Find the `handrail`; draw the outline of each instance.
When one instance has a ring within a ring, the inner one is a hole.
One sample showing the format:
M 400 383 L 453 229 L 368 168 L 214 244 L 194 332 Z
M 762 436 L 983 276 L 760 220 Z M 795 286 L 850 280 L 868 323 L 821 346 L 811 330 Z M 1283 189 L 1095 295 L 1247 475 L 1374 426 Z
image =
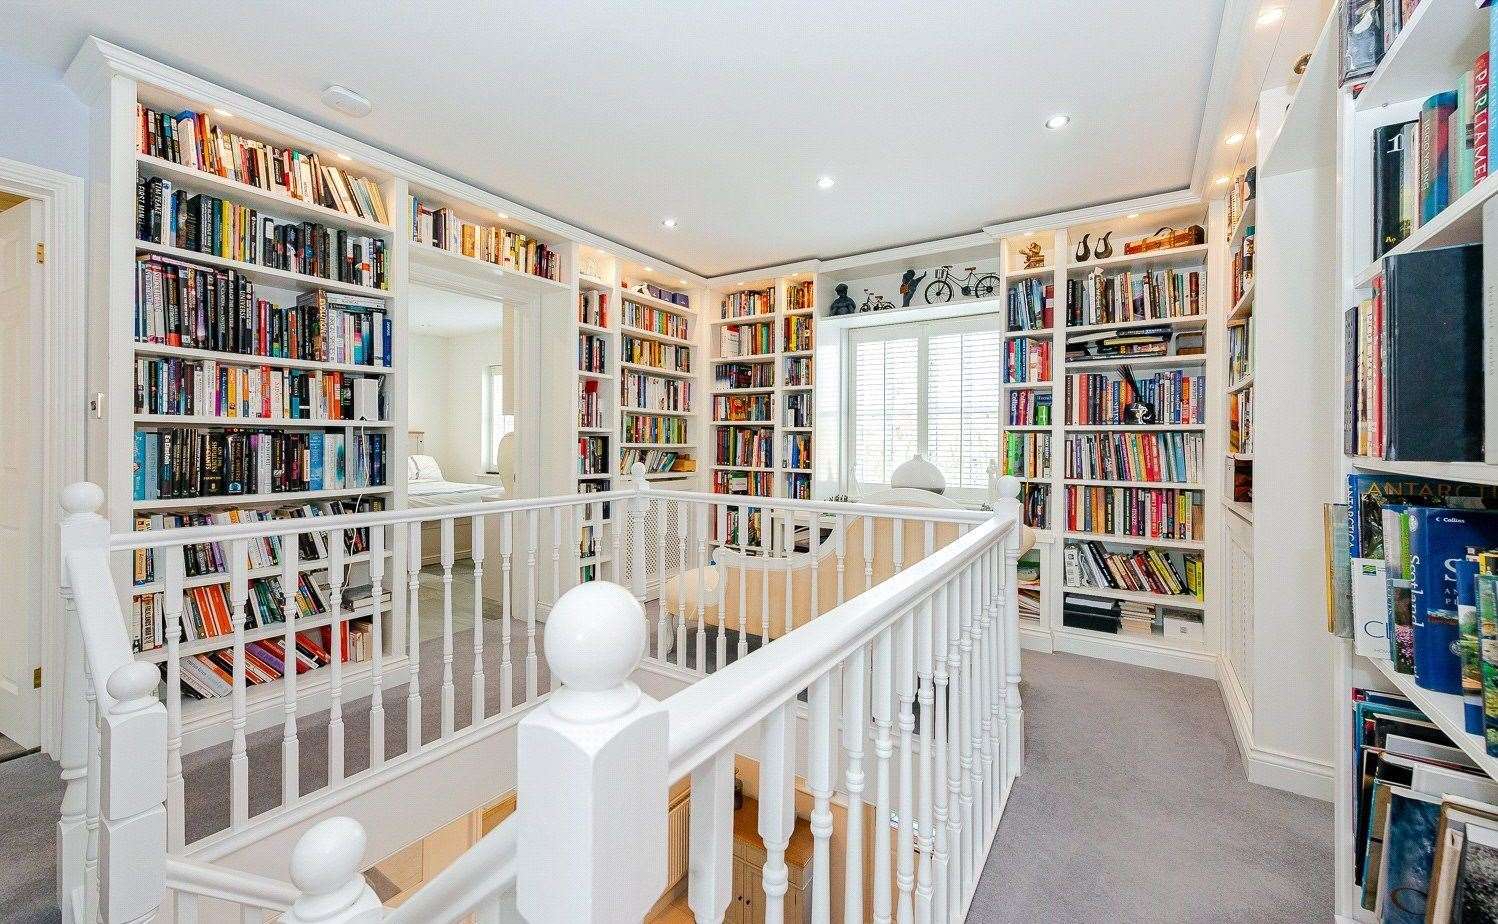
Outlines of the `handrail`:
M 72 595 L 91 687 L 100 711 L 107 713 L 116 703 L 108 688 L 108 680 L 118 670 L 135 663 L 107 557 L 96 552 L 70 551 L 63 554 L 63 565 Z
M 906 610 L 945 581 L 953 570 L 971 562 L 995 541 L 1018 529 L 1017 521 L 989 513 L 982 525 L 912 566 L 754 652 L 701 679 L 662 702 L 669 715 L 669 778 L 674 783 L 730 744 L 836 664 L 873 639 Z
M 406 901 L 383 919 L 383 924 L 444 924 L 460 920 L 484 902 L 513 890 L 517 875 L 519 848 L 517 819 L 513 814 L 463 853 L 449 866 L 425 884 Z
M 215 864 L 207 863 L 180 856 L 168 855 L 165 861 L 166 884 L 169 889 L 206 898 L 234 903 L 238 905 L 277 911 L 286 911 L 298 897 L 300 891 L 290 883 Z

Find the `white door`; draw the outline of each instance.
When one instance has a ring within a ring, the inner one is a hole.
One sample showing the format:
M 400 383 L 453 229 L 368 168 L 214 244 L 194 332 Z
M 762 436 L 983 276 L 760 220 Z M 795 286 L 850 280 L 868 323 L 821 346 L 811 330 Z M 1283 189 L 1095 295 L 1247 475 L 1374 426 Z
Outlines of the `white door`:
M 40 269 L 36 258 L 40 232 L 40 208 L 29 200 L 0 213 L 0 563 L 0 701 L 0 731 L 27 749 L 38 745 L 38 699 L 33 680 L 35 667 L 40 663 L 36 648 L 41 610 L 40 547 L 49 537 L 40 536 L 42 431 L 39 421 L 43 408 L 41 354 L 43 322 L 40 308 L 35 302 L 41 291 Z

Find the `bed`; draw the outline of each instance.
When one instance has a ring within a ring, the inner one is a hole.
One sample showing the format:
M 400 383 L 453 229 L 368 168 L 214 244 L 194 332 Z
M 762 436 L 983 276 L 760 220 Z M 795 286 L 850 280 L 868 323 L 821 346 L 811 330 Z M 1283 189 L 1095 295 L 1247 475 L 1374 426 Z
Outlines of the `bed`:
M 506 493 L 503 487 L 494 484 L 454 482 L 447 480 L 435 458 L 429 455 L 414 453 L 408 458 L 408 506 L 416 508 L 436 508 L 504 499 Z M 440 520 L 423 523 L 422 534 L 422 564 L 430 564 L 440 560 L 441 546 Z M 467 517 L 454 520 L 454 547 L 457 557 L 466 557 L 471 549 L 470 521 Z

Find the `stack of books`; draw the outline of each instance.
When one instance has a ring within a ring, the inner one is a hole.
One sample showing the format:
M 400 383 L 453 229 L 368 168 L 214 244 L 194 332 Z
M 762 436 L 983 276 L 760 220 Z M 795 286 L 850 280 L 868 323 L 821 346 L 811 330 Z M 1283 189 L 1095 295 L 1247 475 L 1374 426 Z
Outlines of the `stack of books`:
M 1129 328 L 1072 336 L 1067 339 L 1067 358 L 1069 362 L 1132 356 L 1168 356 L 1172 332 L 1170 327 L 1153 327 Z

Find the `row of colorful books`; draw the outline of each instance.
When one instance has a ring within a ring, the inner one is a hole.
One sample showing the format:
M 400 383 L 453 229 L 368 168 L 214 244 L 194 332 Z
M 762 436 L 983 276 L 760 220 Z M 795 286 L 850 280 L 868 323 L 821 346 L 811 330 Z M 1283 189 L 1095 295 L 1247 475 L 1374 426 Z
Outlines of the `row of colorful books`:
M 658 341 L 641 339 L 626 335 L 622 339 L 621 361 L 676 372 L 691 372 L 691 347 L 669 344 Z
M 1013 331 L 1050 329 L 1054 324 L 1054 313 L 1055 303 L 1054 284 L 1040 279 L 1028 279 L 1013 283 L 1009 287 L 1007 299 L 1007 330 Z
M 813 464 L 812 449 L 812 440 L 810 434 L 800 433 L 785 434 L 785 448 L 784 463 L 787 469 L 803 471 L 809 471 Z
M 374 181 L 353 175 L 335 165 L 323 163 L 317 154 L 273 145 L 225 130 L 203 113 L 187 110 L 174 115 L 137 104 L 137 149 L 140 153 L 295 199 L 388 225 L 390 221 L 380 187 Z
M 712 493 L 768 497 L 774 495 L 774 487 L 773 474 L 769 472 L 754 472 L 730 470 L 714 470 L 712 480 Z M 729 536 L 737 536 L 737 530 L 730 528 Z M 730 520 L 736 519 L 736 512 L 729 511 Z M 741 544 L 735 541 L 730 544 Z
M 1010 338 L 1004 342 L 1004 382 L 1009 383 L 1043 383 L 1051 380 L 1052 345 L 1050 341 L 1031 338 Z
M 811 387 L 814 382 L 813 373 L 814 369 L 812 359 L 808 357 L 786 357 L 784 361 L 784 385 L 788 387 Z
M 320 290 L 301 294 L 294 306 L 278 306 L 257 297 L 251 280 L 235 272 L 208 268 L 155 255 L 137 258 L 134 338 L 139 342 L 256 356 L 386 367 L 391 366 L 392 325 L 383 299 L 343 295 Z
M 606 407 L 598 380 L 584 379 L 578 382 L 578 427 L 597 429 L 607 427 Z
M 728 293 L 723 297 L 721 305 L 721 318 L 731 318 L 750 317 L 771 314 L 775 311 L 775 289 L 771 287 L 761 290 L 747 290 Z
M 789 283 L 787 287 L 786 310 L 791 311 L 805 310 L 813 308 L 815 304 L 814 296 L 815 286 L 813 280 L 803 280 L 805 281 Z
M 1253 416 L 1254 390 L 1250 387 L 1227 395 L 1228 427 L 1228 452 L 1235 454 L 1251 454 L 1254 450 L 1254 421 Z
M 714 382 L 716 387 L 733 389 L 748 388 L 774 388 L 774 366 L 767 363 L 714 363 Z
M 688 318 L 680 314 L 637 302 L 633 300 L 626 294 L 623 301 L 622 314 L 623 325 L 681 339 L 690 339 L 691 335 Z
M 136 211 L 136 235 L 139 240 L 314 277 L 376 288 L 388 288 L 387 242 L 383 239 L 309 221 L 290 221 L 269 216 L 252 207 L 218 197 L 175 189 L 170 181 L 142 177 L 137 180 Z
M 1127 424 L 1124 411 L 1130 404 L 1141 403 L 1150 409 L 1156 424 L 1197 425 L 1205 422 L 1205 375 L 1189 375 L 1181 370 L 1169 370 L 1144 378 L 1136 378 L 1137 394 L 1120 375 L 1112 373 L 1075 373 L 1067 376 L 1068 423 L 1076 425 L 1104 425 Z
M 1204 267 L 1185 269 L 1160 269 L 1141 272 L 1108 274 L 1094 272 L 1067 282 L 1067 325 L 1073 327 L 1193 316 L 1205 314 Z
M 202 699 L 226 697 L 232 695 L 234 670 L 231 649 L 221 649 L 214 652 L 196 655 L 181 662 L 182 690 L 187 694 Z M 271 638 L 246 643 L 244 657 L 245 685 L 250 686 L 281 679 L 284 674 L 284 639 Z M 331 663 L 331 628 L 323 627 L 298 634 L 296 640 L 296 662 L 298 675 Z M 372 627 L 368 619 L 343 623 L 339 631 L 342 648 L 340 655 L 344 664 L 366 662 L 372 657 Z
M 621 427 L 621 438 L 627 442 L 641 442 L 669 444 L 679 444 L 687 442 L 687 420 L 681 417 L 631 414 L 625 413 Z
M 1049 426 L 1052 421 L 1052 407 L 1053 397 L 1050 392 L 1027 389 L 1009 391 L 1008 398 L 1008 422 L 1010 426 Z
M 1022 506 L 1023 519 L 1026 525 L 1036 529 L 1049 529 L 1049 503 L 1050 489 L 1048 485 L 1035 483 L 1025 483 L 1021 485 L 1020 499 Z
M 135 366 L 134 412 L 139 414 L 211 416 L 271 420 L 383 420 L 385 416 L 385 377 L 229 364 L 213 360 L 191 360 L 174 357 L 138 357 Z
M 607 437 L 592 435 L 580 435 L 578 439 L 578 475 L 591 475 L 608 474 L 610 462 Z
M 1201 540 L 1204 533 L 1204 500 L 1200 491 L 1173 489 L 1068 485 L 1066 491 L 1066 528 L 1072 531 L 1148 539 Z
M 240 428 L 166 427 L 136 431 L 134 447 L 134 500 L 146 501 L 357 488 L 376 487 L 386 484 L 387 441 L 384 433 L 354 430 L 350 439 L 342 431 L 281 431 Z
M 627 449 L 621 455 L 621 471 L 627 474 L 631 472 L 636 462 L 644 464 L 647 474 L 657 474 L 675 471 L 695 471 L 695 463 L 681 451 L 649 449 L 650 450 Z
M 1092 480 L 1173 482 L 1197 484 L 1201 482 L 1204 465 L 1204 434 L 1192 432 L 1167 432 L 1133 433 L 1114 432 L 1071 434 L 1066 438 L 1065 477 Z
M 520 272 L 555 281 L 560 280 L 561 264 L 560 253 L 545 243 L 522 233 L 491 225 L 481 225 L 463 220 L 451 208 L 435 208 L 417 201 L 412 211 L 411 237 L 414 242 L 479 260 Z
M 713 420 L 721 422 L 772 422 L 774 418 L 772 396 L 768 394 L 757 394 L 753 395 L 727 395 L 715 396 L 713 400 Z
M 809 315 L 787 317 L 784 321 L 782 332 L 782 349 L 788 352 L 805 351 L 813 348 L 813 320 Z
M 1090 587 L 1202 599 L 1204 575 L 1201 555 L 1193 553 L 1178 553 L 1154 548 L 1112 552 L 1102 541 L 1067 541 L 1064 556 L 1064 581 L 1068 588 L 1083 588 Z
M 579 333 L 578 338 L 578 370 L 583 371 L 601 373 L 607 373 L 607 340 L 603 337 L 588 333 Z
M 611 296 L 608 292 L 585 288 L 579 291 L 578 320 L 583 323 L 604 328 L 608 327 Z
M 787 394 L 783 400 L 784 406 L 783 425 L 790 427 L 806 427 L 812 425 L 813 403 L 812 394 L 807 392 Z
M 771 431 L 766 428 L 721 427 L 716 429 L 716 463 L 720 465 L 746 466 L 760 468 L 773 467 L 773 444 Z
M 1051 470 L 1051 435 L 1047 433 L 1025 432 L 1006 432 L 1003 436 L 1003 474 L 1026 478 L 1049 478 Z
M 691 382 L 687 380 L 655 376 L 633 370 L 624 370 L 621 383 L 621 401 L 623 406 L 641 409 L 687 411 L 691 409 Z
M 756 356 L 770 354 L 776 352 L 773 325 L 767 324 L 733 324 L 723 325 L 719 331 L 718 356 L 728 358 L 746 356 Z

